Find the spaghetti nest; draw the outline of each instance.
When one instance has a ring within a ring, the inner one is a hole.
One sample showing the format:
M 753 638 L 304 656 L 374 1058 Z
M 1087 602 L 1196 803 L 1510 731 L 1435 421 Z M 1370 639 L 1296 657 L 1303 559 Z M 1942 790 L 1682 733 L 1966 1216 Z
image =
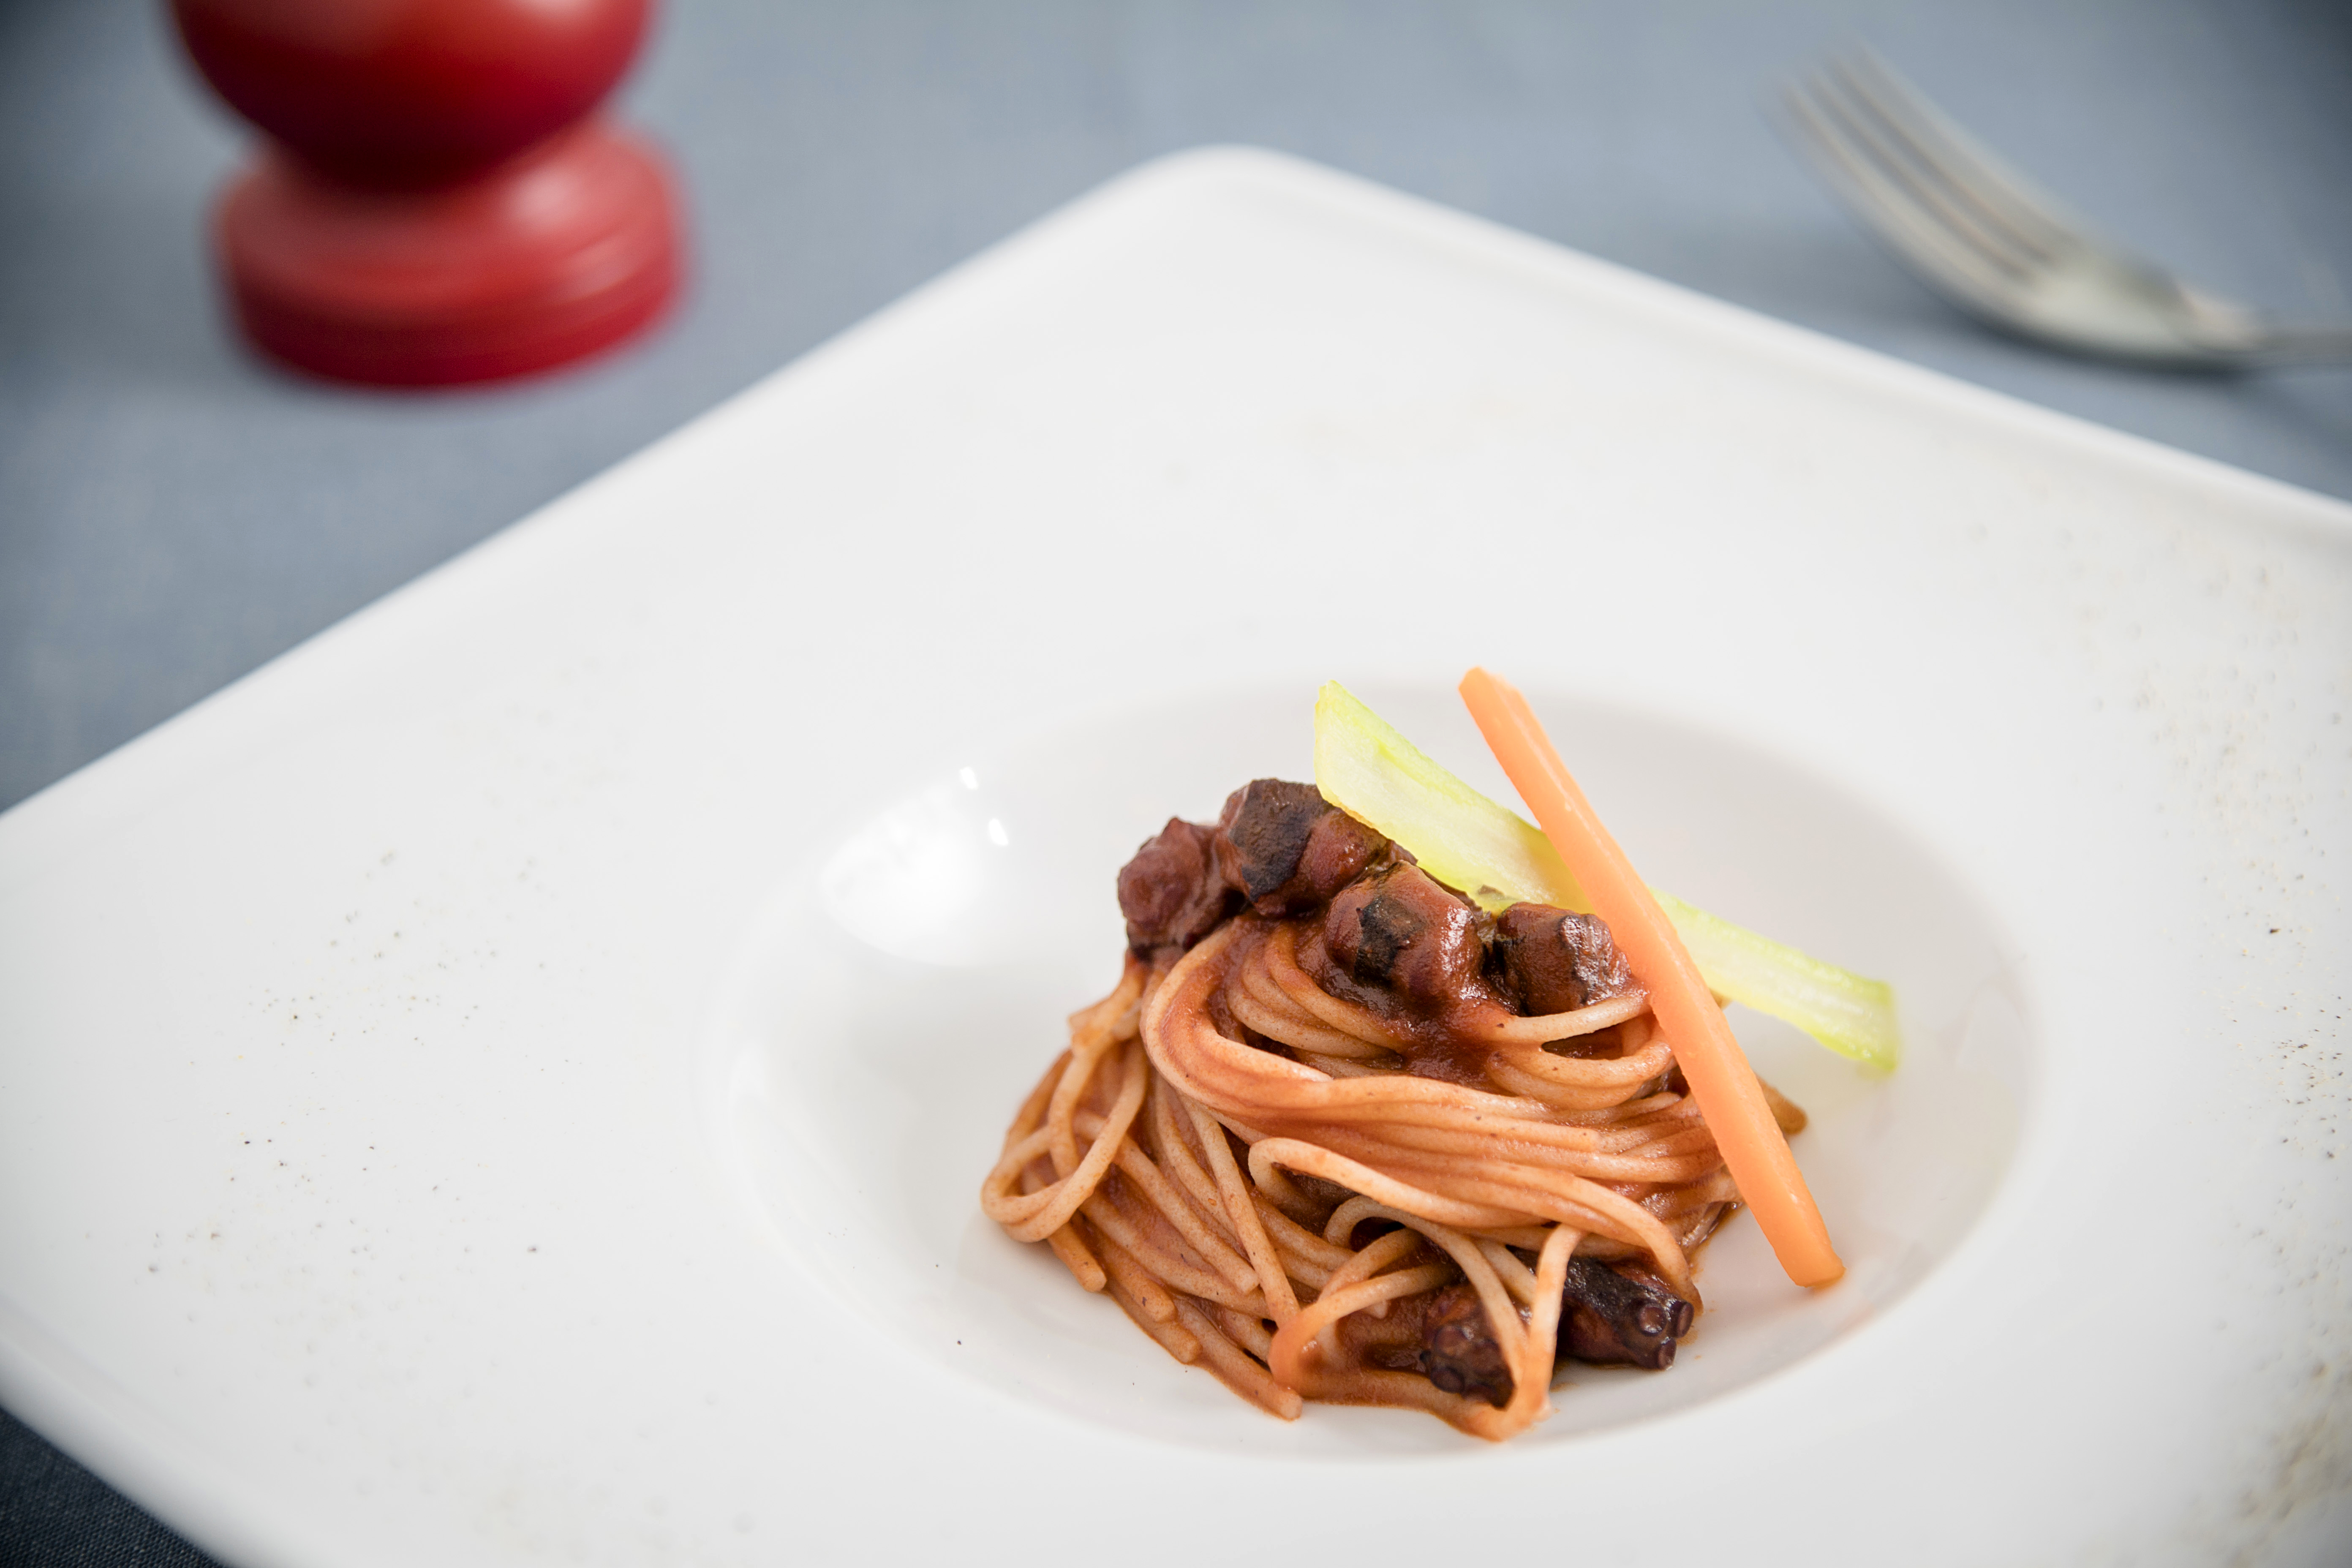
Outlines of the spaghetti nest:
M 1556 1357 L 1575 1346 L 1580 1279 L 1601 1279 L 1636 1303 L 1671 1302 L 1685 1329 L 1696 1304 L 1691 1257 L 1738 1196 L 1640 992 L 1561 1013 L 1528 1017 L 1494 1005 L 1446 1016 L 1443 1076 L 1431 1076 L 1427 1023 L 1397 1019 L 1319 984 L 1299 961 L 1314 922 L 1238 915 L 1179 955 L 1130 956 L 1113 992 L 1072 1017 L 1070 1044 L 1019 1110 L 982 1191 L 983 1208 L 1018 1240 L 1046 1243 L 1087 1290 L 1108 1292 L 1143 1331 L 1181 1363 L 1204 1365 L 1242 1396 L 1286 1419 L 1312 1401 L 1422 1408 L 1481 1438 L 1507 1438 L 1547 1415 Z

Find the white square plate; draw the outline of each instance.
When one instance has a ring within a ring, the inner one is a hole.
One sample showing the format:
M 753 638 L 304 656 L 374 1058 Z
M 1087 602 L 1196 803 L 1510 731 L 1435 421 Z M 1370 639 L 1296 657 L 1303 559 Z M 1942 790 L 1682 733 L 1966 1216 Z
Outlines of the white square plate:
M 0 819 L 0 1397 L 112 1480 L 226 1559 L 250 1565 L 957 1560 L 1159 1562 L 1531 1551 L 1678 1563 L 2336 1562 L 2352 1537 L 2344 1058 L 2352 814 L 2352 508 L 2016 405 L 1295 162 L 1223 151 L 1155 163 L 1015 238 L 498 538 Z M 975 1218 L 972 1194 L 1013 1100 L 1117 961 L 1109 879 L 1126 847 L 1253 772 L 1302 773 L 1314 686 L 1345 679 L 1466 772 L 1492 783 L 1443 693 L 1475 661 L 1528 686 L 1639 865 L 1697 901 L 1897 981 L 1913 1058 L 1880 1083 L 1750 1021 L 1744 1037 L 1820 1115 L 1799 1146 L 1855 1275 L 1818 1299 L 1791 1298 L 1731 1233 L 1703 1275 L 1715 1310 L 1684 1365 L 1658 1378 L 1579 1377 L 1545 1428 L 1495 1450 L 1402 1413 L 1315 1409 L 1291 1427 L 1250 1412 Z

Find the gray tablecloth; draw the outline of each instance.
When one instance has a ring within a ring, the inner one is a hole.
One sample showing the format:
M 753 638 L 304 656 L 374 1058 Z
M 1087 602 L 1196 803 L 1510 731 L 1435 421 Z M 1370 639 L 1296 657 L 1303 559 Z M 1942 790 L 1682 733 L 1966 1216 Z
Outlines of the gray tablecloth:
M 494 390 L 401 396 L 305 384 L 253 362 L 225 331 L 200 240 L 205 206 L 246 140 L 180 62 L 156 5 L 133 0 L 0 0 L 0 807 L 22 799 L 630 452 L 982 246 L 1145 157 L 1205 142 L 1256 142 L 1315 158 L 1765 311 L 2072 413 L 2330 493 L 2352 497 L 2352 371 L 2192 379 L 2062 361 L 1981 331 L 1915 283 L 1845 219 L 1774 133 L 1765 110 L 1779 81 L 1833 49 L 1867 41 L 1991 142 L 2118 235 L 2214 288 L 2281 310 L 2352 317 L 2352 11 L 2336 0 L 1987 0 L 1969 5 L 1733 0 L 1679 5 L 1304 3 L 1299 0 L 1003 0 L 965 5 L 880 0 L 677 0 L 617 108 L 662 141 L 684 175 L 698 247 L 693 291 L 657 336 L 579 372 Z M 0 1563 L 181 1563 L 203 1560 L 16 1423 L 0 1418 Z

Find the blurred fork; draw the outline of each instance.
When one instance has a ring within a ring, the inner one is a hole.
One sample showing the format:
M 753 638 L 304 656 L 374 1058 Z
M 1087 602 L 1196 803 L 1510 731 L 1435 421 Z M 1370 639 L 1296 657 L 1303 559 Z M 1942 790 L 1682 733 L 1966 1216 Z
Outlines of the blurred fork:
M 2187 369 L 2235 370 L 2283 363 L 2352 361 L 2352 325 L 2285 324 L 2200 289 L 2106 240 L 2002 163 L 1875 57 L 1861 50 L 1789 87 L 1786 100 L 1806 153 L 1860 218 L 1929 283 L 1961 307 L 2003 330 L 2060 348 L 2100 357 Z

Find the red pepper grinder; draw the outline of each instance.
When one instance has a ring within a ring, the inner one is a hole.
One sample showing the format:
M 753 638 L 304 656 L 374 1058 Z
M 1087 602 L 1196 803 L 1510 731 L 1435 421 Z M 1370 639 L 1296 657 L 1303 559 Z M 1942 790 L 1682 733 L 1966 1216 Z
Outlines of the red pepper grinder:
M 541 371 L 605 348 L 649 324 L 675 292 L 682 264 L 671 179 L 656 153 L 591 112 L 618 81 L 644 39 L 651 0 L 171 0 L 186 49 L 216 91 L 271 140 L 217 201 L 214 236 L 236 318 L 250 341 L 282 362 L 327 377 L 383 384 L 434 386 Z

